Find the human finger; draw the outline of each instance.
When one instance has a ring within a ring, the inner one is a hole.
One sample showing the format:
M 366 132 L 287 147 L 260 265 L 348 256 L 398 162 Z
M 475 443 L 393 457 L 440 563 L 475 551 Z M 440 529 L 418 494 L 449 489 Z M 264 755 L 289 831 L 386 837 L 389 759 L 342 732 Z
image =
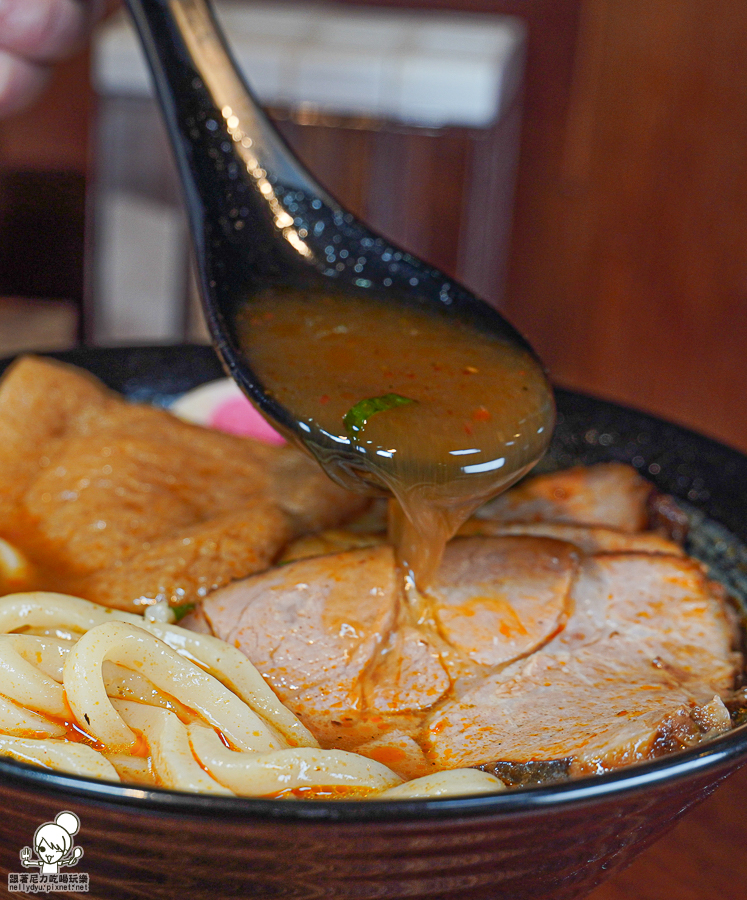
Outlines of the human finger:
M 29 61 L 6 51 L 0 49 L 0 117 L 10 115 L 32 103 L 42 92 L 49 78 L 50 70 L 46 66 Z
M 89 33 L 92 24 L 101 12 L 103 5 L 101 0 L 0 0 L 0 48 L 32 62 L 41 63 L 52 63 L 66 58 L 82 45 Z

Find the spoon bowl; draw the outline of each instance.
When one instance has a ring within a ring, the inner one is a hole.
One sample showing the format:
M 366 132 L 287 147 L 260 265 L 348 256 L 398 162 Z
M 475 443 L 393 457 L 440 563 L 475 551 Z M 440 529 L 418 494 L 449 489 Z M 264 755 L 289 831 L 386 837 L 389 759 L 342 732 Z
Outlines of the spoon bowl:
M 269 391 L 244 350 L 237 322 L 250 300 L 269 291 L 291 291 L 313 297 L 329 295 L 375 300 L 394 311 L 407 307 L 455 317 L 476 331 L 525 352 L 533 365 L 542 368 L 528 343 L 499 313 L 443 273 L 377 235 L 335 201 L 298 160 L 261 109 L 231 55 L 209 3 L 204 0 L 127 0 L 144 46 L 184 188 L 207 323 L 217 351 L 227 371 L 266 417 L 286 435 L 305 445 L 323 464 L 332 457 L 342 463 L 327 472 L 350 488 L 381 493 L 381 480 L 367 475 L 350 440 L 321 428 L 300 427 L 298 414 Z

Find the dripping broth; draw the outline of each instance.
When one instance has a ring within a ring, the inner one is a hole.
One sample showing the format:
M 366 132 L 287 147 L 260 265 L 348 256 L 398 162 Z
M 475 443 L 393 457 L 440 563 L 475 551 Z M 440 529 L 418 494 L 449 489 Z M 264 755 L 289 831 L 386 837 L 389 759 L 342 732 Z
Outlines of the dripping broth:
M 246 304 L 238 320 L 238 341 L 264 392 L 289 411 L 307 436 L 304 443 L 333 479 L 346 486 L 395 496 L 389 527 L 402 565 L 413 572 L 419 587 L 425 587 L 438 566 L 445 543 L 478 505 L 514 483 L 543 456 L 554 425 L 554 402 L 543 369 L 530 352 L 449 314 L 368 297 L 275 290 L 264 292 Z M 358 429 L 349 427 L 350 412 L 372 398 L 384 398 L 385 407 L 358 421 Z

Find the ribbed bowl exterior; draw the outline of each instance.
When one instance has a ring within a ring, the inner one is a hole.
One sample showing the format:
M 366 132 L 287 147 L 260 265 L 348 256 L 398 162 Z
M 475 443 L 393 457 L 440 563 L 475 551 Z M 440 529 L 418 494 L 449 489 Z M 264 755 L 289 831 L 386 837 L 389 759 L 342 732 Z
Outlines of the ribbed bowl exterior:
M 390 821 L 353 822 L 305 819 L 293 821 L 239 815 L 225 818 L 157 811 L 88 800 L 66 792 L 36 792 L 18 784 L 0 787 L 0 867 L 3 886 L 8 872 L 20 872 L 19 851 L 30 843 L 37 827 L 64 810 L 73 810 L 82 822 L 75 842 L 85 850 L 77 869 L 89 874 L 89 897 L 104 900 L 252 898 L 274 900 L 427 898 L 436 900 L 567 900 L 583 896 L 674 825 L 679 817 L 711 792 L 726 772 L 711 773 L 592 801 L 522 811 L 399 820 L 394 809 Z

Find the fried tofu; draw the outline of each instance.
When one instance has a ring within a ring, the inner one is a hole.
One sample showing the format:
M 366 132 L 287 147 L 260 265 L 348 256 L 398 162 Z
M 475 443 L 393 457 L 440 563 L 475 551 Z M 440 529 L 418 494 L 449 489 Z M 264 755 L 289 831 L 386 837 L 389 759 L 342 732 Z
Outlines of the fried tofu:
M 69 592 L 113 607 L 136 610 L 164 598 L 174 605 L 191 604 L 218 586 L 269 566 L 289 540 L 307 532 L 338 525 L 364 508 L 367 499 L 347 492 L 332 483 L 312 460 L 292 447 L 279 448 L 185 423 L 160 409 L 124 401 L 86 373 L 59 363 L 27 356 L 14 364 L 0 383 L 0 535 L 25 552 L 36 570 L 34 587 Z

